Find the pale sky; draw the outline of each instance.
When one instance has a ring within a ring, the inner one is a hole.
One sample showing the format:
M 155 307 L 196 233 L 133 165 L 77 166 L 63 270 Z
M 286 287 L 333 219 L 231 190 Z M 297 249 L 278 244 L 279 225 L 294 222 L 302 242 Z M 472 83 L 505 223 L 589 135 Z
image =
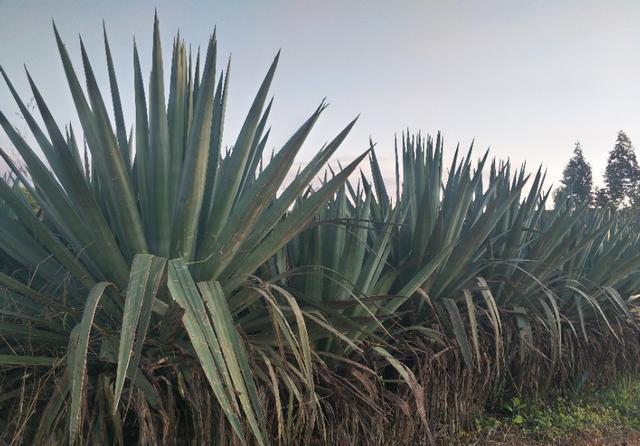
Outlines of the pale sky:
M 0 62 L 26 99 L 30 98 L 22 66 L 27 65 L 60 123 L 76 119 L 50 26 L 53 18 L 80 68 L 78 34 L 82 34 L 102 83 L 106 88 L 106 68 L 102 43 L 102 19 L 106 21 L 128 124 L 133 119 L 132 36 L 137 38 L 146 77 L 149 69 L 153 10 L 158 7 L 166 63 L 169 59 L 171 40 L 178 27 L 187 42 L 202 47 L 217 24 L 220 69 L 233 52 L 226 141 L 232 143 L 260 82 L 275 52 L 282 47 L 282 57 L 272 90 L 275 97 L 270 146 L 278 148 L 325 96 L 330 104 L 298 159 L 303 162 L 359 112 L 362 117 L 337 156 L 347 162 L 366 147 L 370 135 L 378 144 L 378 155 L 392 173 L 393 135 L 407 128 L 433 134 L 442 129 L 449 155 L 459 141 L 464 148 L 475 138 L 478 153 L 490 146 L 494 156 L 520 163 L 526 160 L 531 169 L 543 162 L 553 182 L 558 180 L 576 140 L 580 140 L 598 183 L 618 130 L 623 129 L 640 148 L 640 1 L 525 1 L 521 0 L 435 1 L 197 1 L 20 1 L 0 0 Z M 0 109 L 25 130 L 6 87 L 0 84 Z M 6 135 L 0 131 L 0 145 L 8 146 Z

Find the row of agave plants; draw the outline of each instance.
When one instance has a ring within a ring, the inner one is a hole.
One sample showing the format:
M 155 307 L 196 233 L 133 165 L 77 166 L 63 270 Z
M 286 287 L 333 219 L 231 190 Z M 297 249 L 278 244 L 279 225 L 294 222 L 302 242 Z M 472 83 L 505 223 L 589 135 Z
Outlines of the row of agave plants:
M 356 123 L 351 122 L 290 179 L 295 157 L 326 106 L 322 102 L 281 148 L 268 156 L 270 89 L 279 55 L 268 70 L 233 146 L 222 146 L 230 66 L 216 67 L 216 35 L 212 36 L 205 55 L 194 60 L 179 36 L 173 42 L 168 90 L 165 86 L 159 28 L 155 20 L 150 81 L 146 90 L 137 50 L 133 49 L 135 122 L 127 126 L 106 32 L 105 43 L 110 99 L 103 96 L 81 41 L 84 89 L 57 30 L 53 30 L 82 130 L 58 126 L 30 73 L 26 73 L 40 118 L 34 116 L 2 69 L 1 73 L 33 136 L 26 140 L 0 111 L 0 124 L 19 156 L 0 151 L 12 173 L 0 183 L 0 440 L 14 444 L 300 444 L 417 444 L 437 442 L 468 423 L 473 414 L 511 393 L 540 393 L 597 382 L 637 371 L 639 355 L 634 298 L 640 286 L 640 232 L 610 210 L 549 208 L 542 170 L 530 176 L 523 168 L 460 152 L 445 166 L 442 139 L 406 134 L 396 144 L 396 196 L 389 194 L 373 146 L 345 167 L 333 171 L 327 163 Z M 368 160 L 367 176 L 356 170 Z

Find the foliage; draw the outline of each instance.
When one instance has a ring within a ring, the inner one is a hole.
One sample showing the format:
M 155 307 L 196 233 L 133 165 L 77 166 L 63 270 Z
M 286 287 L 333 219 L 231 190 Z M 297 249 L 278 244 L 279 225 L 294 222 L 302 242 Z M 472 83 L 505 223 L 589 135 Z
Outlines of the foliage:
M 522 414 L 527 405 L 521 401 L 519 397 L 513 397 L 510 402 L 505 403 L 504 406 L 505 410 L 507 411 L 512 423 L 518 425 L 524 423 L 525 419 Z
M 620 131 L 618 134 L 615 145 L 609 154 L 605 174 L 605 182 L 607 190 L 607 195 L 610 201 L 615 205 L 623 204 L 625 200 L 633 202 L 635 197 L 640 173 L 634 149 L 630 140 L 624 132 Z
M 117 80 L 105 32 L 105 44 L 112 112 L 108 110 L 82 42 L 81 51 L 87 91 L 81 85 L 58 31 L 54 32 L 82 130 L 60 129 L 29 73 L 28 78 L 45 129 L 33 117 L 3 70 L 2 74 L 33 135 L 37 148 L 24 139 L 0 112 L 0 123 L 21 157 L 16 161 L 0 150 L 15 176 L 0 182 L 0 335 L 2 440 L 35 443 L 176 444 L 185 441 L 195 444 L 385 444 L 435 442 L 443 424 L 455 431 L 468 424 L 475 411 L 511 392 L 534 394 L 570 385 L 583 376 L 592 381 L 638 370 L 635 296 L 640 285 L 640 235 L 612 210 L 562 206 L 550 211 L 541 167 L 532 175 L 507 163 L 457 150 L 447 169 L 442 137 L 403 134 L 396 147 L 396 197 L 390 196 L 373 146 L 338 172 L 326 164 L 354 126 L 353 120 L 289 181 L 285 181 L 300 148 L 326 106 L 322 102 L 277 153 L 262 156 L 268 140 L 269 88 L 280 55 L 269 68 L 233 146 L 224 150 L 222 138 L 229 85 L 229 65 L 217 76 L 215 32 L 201 64 L 199 54 L 194 61 L 178 36 L 173 43 L 168 102 L 165 93 L 159 26 L 156 18 L 148 100 L 136 47 L 133 52 L 135 112 L 133 131 L 125 124 Z M 358 164 L 368 157 L 371 175 L 353 176 Z M 602 377 L 595 373 L 594 364 L 612 365 Z
M 70 395 L 71 405 L 67 414 L 70 443 L 87 434 L 83 426 L 92 422 L 83 402 L 89 388 L 97 389 L 90 372 L 111 362 L 118 364 L 115 376 L 98 373 L 98 390 L 110 395 L 105 414 L 117 415 L 126 378 L 143 394 L 129 393 L 126 400 L 166 413 L 171 408 L 158 406 L 160 388 L 148 381 L 141 369 L 157 362 L 171 361 L 173 383 L 194 378 L 180 377 L 181 351 L 198 359 L 215 397 L 236 436 L 246 438 L 244 419 L 257 443 L 267 444 L 264 419 L 255 388 L 255 377 L 232 322 L 231 297 L 241 281 L 306 226 L 316 212 L 354 170 L 362 156 L 317 190 L 307 193 L 305 204 L 288 210 L 348 134 L 353 121 L 288 184 L 283 184 L 295 157 L 326 105 L 321 103 L 270 162 L 261 163 L 269 132 L 266 124 L 269 113 L 268 92 L 279 55 L 269 69 L 231 151 L 221 147 L 230 65 L 217 76 L 215 32 L 211 38 L 202 67 L 199 54 L 194 65 L 179 37 L 174 40 L 168 102 L 166 106 L 159 26 L 156 18 L 148 101 L 145 96 L 138 53 L 134 45 L 136 124 L 132 134 L 125 126 L 119 91 L 106 34 L 105 45 L 115 127 L 111 121 L 82 40 L 81 52 L 86 81 L 85 94 L 58 31 L 54 29 L 60 54 L 86 142 L 84 153 L 71 126 L 61 131 L 30 75 L 26 72 L 45 127 L 43 132 L 2 69 L 2 74 L 47 162 L 40 159 L 31 145 L 15 131 L 4 114 L 0 114 L 0 123 L 27 167 L 25 173 L 2 151 L 17 180 L 0 182 L 0 196 L 4 204 L 2 254 L 23 268 L 12 268 L 13 275 L 1 274 L 4 335 L 11 335 L 9 364 L 51 363 L 61 367 L 67 342 L 65 375 L 59 376 L 61 393 L 53 396 L 35 436 L 57 438 L 57 425 L 66 408 L 61 403 Z M 295 348 L 304 353 L 298 366 L 309 370 L 301 382 L 312 387 L 309 349 L 297 339 Z M 279 319 L 269 312 L 280 304 L 265 296 L 270 305 L 253 305 L 246 315 Z M 43 214 L 38 216 L 17 189 L 25 187 Z M 276 352 L 267 345 L 258 351 L 266 360 Z M 186 333 L 174 325 L 181 320 Z M 280 337 L 272 332 L 271 344 Z
M 591 167 L 584 157 L 580 143 L 576 142 L 574 149 L 573 156 L 563 170 L 563 176 L 561 180 L 562 186 L 554 192 L 554 197 L 555 205 L 558 206 L 561 200 L 566 200 L 568 206 L 572 208 L 591 204 L 593 199 L 592 192 L 592 174 Z
M 595 206 L 599 208 L 605 208 L 610 206 L 611 204 L 609 200 L 606 187 L 596 187 L 593 194 L 593 201 Z
M 514 417 L 510 405 L 504 414 L 486 415 L 475 420 L 476 432 L 468 432 L 463 435 L 489 438 L 498 436 L 498 432 L 511 431 L 511 435 L 523 442 L 528 439 L 544 442 L 555 442 L 566 441 L 578 434 L 586 433 L 592 437 L 599 433 L 636 431 L 640 429 L 640 384 L 637 379 L 623 378 L 613 386 L 602 389 L 585 391 L 564 396 L 554 396 L 541 400 L 522 402 L 515 396 L 511 401 L 518 401 L 517 408 L 518 416 Z

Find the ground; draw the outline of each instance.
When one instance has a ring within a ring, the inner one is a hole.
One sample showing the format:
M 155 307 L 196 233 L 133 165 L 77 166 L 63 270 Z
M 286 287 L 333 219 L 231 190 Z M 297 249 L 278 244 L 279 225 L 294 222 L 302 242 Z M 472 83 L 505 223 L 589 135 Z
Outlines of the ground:
M 493 435 L 489 438 L 478 438 L 465 444 L 469 446 L 578 446 L 640 446 L 640 431 L 591 432 L 587 431 L 567 436 L 561 440 L 537 440 L 532 438 L 528 438 L 520 432 L 516 433 L 506 433 Z
M 525 398 L 514 397 L 495 410 L 480 417 L 475 422 L 475 428 L 460 435 L 458 445 L 551 446 L 579 445 L 588 446 L 625 446 L 640 445 L 640 378 L 622 380 L 614 386 L 602 389 L 593 389 L 567 395 L 532 401 Z

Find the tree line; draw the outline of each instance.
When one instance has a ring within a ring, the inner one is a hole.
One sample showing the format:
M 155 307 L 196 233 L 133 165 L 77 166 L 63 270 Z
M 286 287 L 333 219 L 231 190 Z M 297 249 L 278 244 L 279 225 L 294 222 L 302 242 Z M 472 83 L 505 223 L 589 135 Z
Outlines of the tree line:
M 560 186 L 554 191 L 554 203 L 556 207 L 563 205 L 573 208 L 585 205 L 596 207 L 637 208 L 640 203 L 640 170 L 633 145 L 631 141 L 624 131 L 619 131 L 613 148 L 608 155 L 607 165 L 604 174 L 604 187 L 593 186 L 592 168 L 584 156 L 580 142 L 576 142 L 571 159 L 564 168 Z

